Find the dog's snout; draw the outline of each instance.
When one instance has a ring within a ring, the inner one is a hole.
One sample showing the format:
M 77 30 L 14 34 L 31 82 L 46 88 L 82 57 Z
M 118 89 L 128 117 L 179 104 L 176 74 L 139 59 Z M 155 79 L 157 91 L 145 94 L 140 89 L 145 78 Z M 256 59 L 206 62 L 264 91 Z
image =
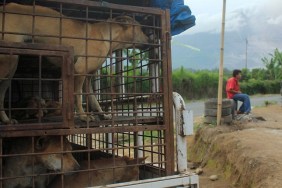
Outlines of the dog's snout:
M 146 44 L 143 45 L 138 48 L 141 50 L 146 50 L 151 47 L 149 46 L 151 45 Z
M 153 35 L 154 37 L 154 32 L 153 28 L 143 27 L 142 26 L 142 32 L 150 39 Z
M 157 39 L 156 40 L 157 36 L 153 29 L 151 28 L 143 27 L 142 30 L 146 37 L 147 44 L 143 45 L 142 48 L 143 49 L 148 49 L 150 46 L 150 44 L 155 44 Z
M 150 48 L 152 45 L 153 43 L 154 45 L 154 39 L 152 34 L 151 37 L 149 36 L 150 37 L 146 36 L 146 42 L 145 42 L 141 45 L 140 46 L 141 51 L 142 50 L 146 50 Z

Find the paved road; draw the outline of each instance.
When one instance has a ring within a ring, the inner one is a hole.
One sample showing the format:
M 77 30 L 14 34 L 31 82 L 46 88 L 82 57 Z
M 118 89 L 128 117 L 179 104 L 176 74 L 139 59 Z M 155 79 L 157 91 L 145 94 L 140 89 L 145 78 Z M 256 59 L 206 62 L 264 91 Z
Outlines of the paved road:
M 252 96 L 250 97 L 251 101 L 252 107 L 262 106 L 265 105 L 265 101 L 274 102 L 281 104 L 282 103 L 282 99 L 281 95 L 261 95 L 259 96 Z M 204 113 L 204 101 L 194 101 L 196 102 L 192 102 L 186 103 L 186 108 L 193 111 L 193 115 L 196 116 L 202 116 Z

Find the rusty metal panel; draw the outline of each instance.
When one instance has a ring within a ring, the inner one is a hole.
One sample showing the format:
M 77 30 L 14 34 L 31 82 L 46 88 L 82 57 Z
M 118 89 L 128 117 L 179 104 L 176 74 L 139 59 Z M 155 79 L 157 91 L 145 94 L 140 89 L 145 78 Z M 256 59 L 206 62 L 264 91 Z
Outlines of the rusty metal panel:
M 162 14 L 162 10 L 160 9 L 148 7 L 140 7 L 136 6 L 122 5 L 111 3 L 106 2 L 104 1 L 100 2 L 94 1 L 85 1 L 67 0 L 48 0 L 46 1 L 52 2 L 56 2 L 67 3 L 73 5 L 79 5 L 95 7 L 112 9 L 116 9 L 121 10 L 126 12 L 130 11 L 135 12 L 145 13 L 148 14 Z
M 100 174 L 99 170 L 110 170 L 108 174 L 113 174 L 112 180 L 103 184 L 120 182 L 118 170 L 128 166 L 133 168 L 138 167 L 139 175 L 133 178 L 144 179 L 175 174 L 174 155 L 170 155 L 174 148 L 174 134 L 172 118 L 172 97 L 169 12 L 158 9 L 120 5 L 103 2 L 64 0 L 36 0 L 22 3 L 32 6 L 30 11 L 13 12 L 6 3 L 1 11 L 0 34 L 2 39 L 13 43 L 4 42 L 0 50 L 0 55 L 7 54 L 18 55 L 20 59 L 18 69 L 15 75 L 11 80 L 16 82 L 7 93 L 5 110 L 9 112 L 18 110 L 28 110 L 28 108 L 13 108 L 12 104 L 19 98 L 19 93 L 40 93 L 43 97 L 60 99 L 62 103 L 62 114 L 58 116 L 53 115 L 41 117 L 31 124 L 29 119 L 16 124 L 0 125 L 0 139 L 17 140 L 23 137 L 30 139 L 32 151 L 25 153 L 12 153 L 8 150 L 2 149 L 1 157 L 6 161 L 14 157 L 23 157 L 27 156 L 38 157 L 51 154 L 42 152 L 36 153 L 37 138 L 59 136 L 61 149 L 53 152 L 62 155 L 63 164 L 65 155 L 71 153 L 79 163 L 87 162 L 87 169 L 71 169 L 77 175 L 88 172 L 87 176 Z M 19 176 L 30 176 L 32 184 L 28 187 L 36 187 L 37 181 L 36 177 L 56 176 L 62 188 L 68 183 L 67 172 L 62 170 L 54 171 L 49 171 L 36 174 Z M 8 20 L 11 15 L 22 19 L 23 24 L 30 19 L 29 28 L 22 30 L 19 22 L 17 30 L 7 29 L 13 20 Z M 107 158 L 107 163 L 114 166 L 91 167 L 92 162 L 101 158 Z M 72 143 L 73 149 L 69 151 L 64 148 L 64 135 Z M 123 157 L 143 161 L 125 166 L 120 165 L 127 159 Z M 58 70 L 52 68 L 55 63 L 54 56 L 58 57 L 62 68 Z M 18 175 L 11 177 L 1 174 L 1 180 L 18 179 Z M 50 24 L 43 31 L 38 25 L 43 21 Z M 53 14 L 41 13 L 39 5 L 44 6 L 46 11 Z M 83 182 L 87 187 L 94 184 L 88 179 Z M 125 160 L 117 167 L 115 163 L 121 158 Z M 24 65 L 31 71 L 26 75 Z M 0 81 L 9 79 L 1 76 Z M 31 61 L 39 66 L 35 68 Z M 49 84 L 37 84 L 45 81 Z M 124 37 L 116 37 L 116 33 Z M 46 109 L 39 106 L 38 110 Z M 97 102 L 102 109 L 97 108 Z M 32 44 L 25 44 L 26 40 Z M 54 108 L 45 108 L 50 111 Z M 143 39 L 138 38 L 144 34 Z M 56 32 L 51 32 L 52 27 Z
M 10 85 L 11 90 L 13 82 L 17 83 L 17 81 L 22 83 L 25 82 L 29 82 L 38 81 L 38 92 L 36 92 L 40 98 L 41 98 L 44 93 L 43 82 L 61 82 L 64 87 L 61 99 L 62 107 L 61 112 L 62 110 L 62 117 L 57 120 L 53 121 L 49 119 L 44 120 L 43 116 L 36 117 L 38 118 L 33 120 L 33 117 L 28 118 L 24 117 L 28 114 L 30 116 L 34 114 L 30 114 L 32 110 L 37 115 L 40 111 L 48 110 L 48 106 L 44 106 L 40 102 L 40 106 L 20 106 L 16 104 L 12 105 L 13 101 L 12 92 L 13 91 L 9 91 L 7 98 L 9 105 L 10 109 L 0 109 L 9 111 L 11 119 L 13 115 L 17 116 L 20 112 L 23 118 L 19 120 L 18 124 L 12 125 L 1 125 L 0 128 L 1 132 L 6 131 L 32 130 L 41 129 L 53 129 L 58 128 L 69 127 L 73 122 L 73 118 L 67 118 L 67 110 L 73 109 L 73 103 L 69 103 L 73 100 L 73 96 L 69 94 L 73 92 L 72 87 L 73 83 L 73 76 L 70 72 L 73 68 L 73 63 L 72 59 L 73 55 L 73 49 L 69 47 L 40 44 L 9 43 L 9 42 L 0 41 L 0 55 L 14 56 L 27 55 L 39 58 L 36 63 L 37 68 L 34 70 L 39 71 L 37 79 L 34 75 L 28 78 L 16 73 L 13 78 L 8 78 Z M 44 67 L 42 60 L 43 55 L 45 57 L 59 57 L 62 61 L 62 66 L 61 71 L 62 79 L 54 79 L 46 77 L 42 73 L 42 67 Z M 31 64 L 24 64 L 22 69 L 29 69 Z M 17 101 L 17 103 L 22 103 L 20 97 Z M 2 80 L 7 80 L 7 78 L 0 78 Z M 20 64 L 17 68 L 20 69 Z M 19 97 L 23 96 L 19 94 Z M 29 97 L 33 97 L 31 94 Z

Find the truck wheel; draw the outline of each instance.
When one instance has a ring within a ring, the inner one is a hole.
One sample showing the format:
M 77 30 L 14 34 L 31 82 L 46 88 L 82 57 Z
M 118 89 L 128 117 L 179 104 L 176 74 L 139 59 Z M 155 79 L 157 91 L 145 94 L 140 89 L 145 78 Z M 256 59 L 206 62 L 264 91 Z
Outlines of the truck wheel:
M 217 117 L 207 116 L 204 117 L 204 122 L 207 123 L 212 124 L 216 124 L 217 120 Z M 231 114 L 227 116 L 222 116 L 221 118 L 223 122 L 221 123 L 231 123 L 232 121 L 232 116 Z
M 205 102 L 205 108 L 208 109 L 217 109 L 217 98 L 212 98 L 208 100 Z M 232 107 L 232 101 L 234 100 L 230 99 L 223 99 L 222 102 L 222 108 L 227 108 Z
M 203 115 L 208 116 L 216 117 L 217 115 L 217 109 L 213 109 L 215 108 L 211 109 L 207 108 L 205 110 L 205 114 Z M 227 108 L 222 108 L 222 111 L 221 116 L 226 116 L 230 115 L 232 111 L 231 108 L 231 107 Z

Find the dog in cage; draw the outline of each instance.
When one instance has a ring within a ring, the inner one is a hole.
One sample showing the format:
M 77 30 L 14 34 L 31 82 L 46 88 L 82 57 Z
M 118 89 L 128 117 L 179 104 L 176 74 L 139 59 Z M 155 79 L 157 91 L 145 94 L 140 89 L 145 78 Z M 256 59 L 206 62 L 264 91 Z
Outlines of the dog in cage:
M 62 114 L 62 107 L 61 102 L 49 99 L 46 100 L 37 96 L 32 96 L 34 97 L 28 97 L 20 101 L 17 107 L 21 109 L 22 110 L 13 110 L 12 113 L 12 117 L 16 118 L 18 120 L 39 119 L 40 118 L 56 116 L 61 116 Z
M 41 137 L 35 137 L 33 141 L 32 138 L 26 137 L 11 138 L 7 139 L 4 143 L 5 145 L 4 154 L 9 156 L 3 157 L 3 161 L 4 165 L 2 169 L 3 169 L 3 188 L 27 187 L 46 188 L 48 181 L 48 175 L 46 175 L 49 171 L 57 171 L 68 172 L 78 170 L 80 166 L 71 153 L 72 147 L 70 143 L 65 136 L 61 142 L 61 136 L 43 136 Z M 35 174 L 37 176 L 31 176 Z M 40 174 L 45 174 L 45 175 L 38 175 Z
M 123 182 L 134 181 L 139 179 L 139 165 L 145 161 L 146 157 L 142 158 L 131 158 L 124 156 L 125 157 L 115 158 L 116 159 L 110 158 L 105 158 L 94 160 L 88 161 L 84 161 L 80 162 L 81 170 L 85 170 L 74 173 L 70 175 L 64 175 L 64 188 L 77 188 L 93 186 L 104 185 Z M 53 181 L 48 185 L 48 188 L 60 188 L 62 185 L 62 179 L 60 175 L 55 177 Z
M 40 43 L 66 45 L 74 48 L 74 55 L 77 57 L 74 66 L 74 72 L 80 76 L 75 76 L 74 83 L 74 89 L 76 94 L 76 111 L 82 121 L 94 121 L 96 117 L 85 114 L 82 104 L 82 89 L 86 78 L 85 74 L 91 74 L 96 72 L 104 62 L 107 56 L 112 52 L 116 50 L 133 47 L 138 48 L 143 48 L 148 42 L 148 38 L 143 32 L 139 23 L 129 16 L 118 16 L 112 19 L 109 19 L 103 22 L 93 23 L 85 23 L 82 21 L 68 19 L 59 12 L 49 8 L 36 5 L 33 6 L 10 3 L 0 7 L 0 24 L 2 40 L 10 42 L 24 42 L 33 36 L 34 41 Z M 17 68 L 18 60 L 18 55 L 6 55 L 2 54 L 0 57 L 0 120 L 5 124 L 14 124 L 18 122 L 15 119 L 8 117 L 4 110 L 4 97 L 6 92 L 9 87 L 9 79 L 12 78 Z M 95 109 L 101 114 L 103 119 L 111 119 L 113 115 L 104 113 L 99 103 L 94 95 L 88 95 L 92 105 L 91 109 Z M 30 16 L 35 13 L 38 16 Z M 89 38 L 87 41 L 82 38 Z M 57 64 L 55 61 L 51 63 Z M 87 87 L 91 87 L 90 83 Z
M 46 115 L 44 115 L 49 117 L 52 116 L 58 116 L 62 115 L 62 106 L 61 102 L 53 100 L 47 99 L 46 102 Z
M 13 115 L 17 120 L 36 119 L 43 118 L 48 112 L 46 109 L 47 105 L 46 101 L 44 99 L 37 96 L 32 96 L 34 97 L 28 97 L 20 101 L 18 107 L 22 109 L 23 110 L 19 110 L 13 111 Z

